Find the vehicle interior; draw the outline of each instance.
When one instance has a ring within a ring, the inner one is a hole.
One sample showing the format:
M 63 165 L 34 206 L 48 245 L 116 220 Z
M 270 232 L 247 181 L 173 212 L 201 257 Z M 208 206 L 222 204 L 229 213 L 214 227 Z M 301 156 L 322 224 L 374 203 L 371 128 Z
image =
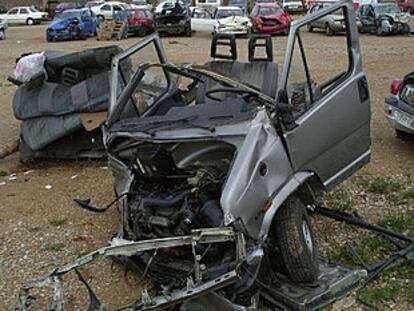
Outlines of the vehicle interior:
M 143 77 L 138 78 L 140 70 L 135 73 L 118 98 L 117 113 L 113 113 L 109 120 L 112 125 L 110 131 L 133 131 L 140 130 L 147 131 L 149 127 L 154 129 L 154 122 L 167 122 L 165 126 L 184 127 L 194 126 L 203 127 L 210 127 L 231 121 L 232 122 L 252 117 L 253 113 L 264 101 L 258 94 L 262 94 L 272 100 L 276 97 L 278 78 L 278 66 L 273 60 L 272 40 L 270 36 L 264 35 L 255 35 L 249 39 L 248 62 L 238 61 L 235 35 L 218 34 L 213 37 L 211 48 L 211 60 L 199 68 L 193 70 L 182 70 L 166 67 L 157 73 L 167 74 L 174 82 L 165 79 L 165 84 L 157 83 L 164 86 L 155 90 L 150 80 L 151 74 L 147 68 Z M 259 48 L 264 50 L 265 57 L 256 55 Z M 131 73 L 124 73 L 123 76 L 127 77 Z M 219 77 L 215 77 L 218 73 Z

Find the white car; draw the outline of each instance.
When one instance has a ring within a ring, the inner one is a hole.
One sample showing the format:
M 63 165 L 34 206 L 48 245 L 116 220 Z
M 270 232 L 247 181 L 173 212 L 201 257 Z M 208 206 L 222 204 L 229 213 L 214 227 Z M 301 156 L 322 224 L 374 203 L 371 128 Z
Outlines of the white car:
M 303 2 L 300 0 L 283 0 L 282 5 L 283 9 L 289 13 L 295 13 L 302 12 L 306 12 L 307 9 Z
M 47 12 L 41 12 L 36 9 L 32 7 L 15 7 L 11 9 L 6 13 L 0 15 L 0 19 L 6 20 L 9 25 L 23 24 L 32 25 L 47 20 L 48 16 Z
M 109 20 L 113 19 L 113 15 L 118 12 L 123 10 L 127 10 L 131 8 L 128 4 L 121 2 L 112 1 L 108 1 L 100 5 L 92 7 L 91 9 L 93 13 L 97 16 L 100 21 L 102 21 L 106 19 Z
M 249 36 L 251 29 L 251 24 L 249 19 L 244 10 L 243 10 L 238 7 L 223 6 L 215 9 L 211 16 L 205 11 L 199 8 L 193 10 L 192 14 L 191 25 L 193 31 L 216 33 L 225 33 L 237 35 L 242 35 Z

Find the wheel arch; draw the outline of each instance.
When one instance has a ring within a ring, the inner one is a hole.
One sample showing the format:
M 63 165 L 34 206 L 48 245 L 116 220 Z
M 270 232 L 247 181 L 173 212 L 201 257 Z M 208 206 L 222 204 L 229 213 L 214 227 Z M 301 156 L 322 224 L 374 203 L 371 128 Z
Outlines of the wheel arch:
M 270 228 L 279 210 L 289 197 L 294 196 L 298 196 L 306 206 L 314 203 L 317 197 L 319 197 L 325 188 L 321 180 L 317 174 L 311 171 L 302 171 L 294 174 L 292 178 L 288 181 L 285 184 L 272 199 L 271 207 L 267 210 L 262 223 L 259 234 L 258 239 L 263 242 L 267 239 Z

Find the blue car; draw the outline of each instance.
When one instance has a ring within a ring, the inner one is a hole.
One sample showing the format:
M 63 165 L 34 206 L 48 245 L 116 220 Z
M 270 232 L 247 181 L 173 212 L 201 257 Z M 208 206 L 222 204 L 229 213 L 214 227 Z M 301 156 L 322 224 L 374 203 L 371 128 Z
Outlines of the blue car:
M 95 35 L 97 30 L 98 20 L 94 13 L 90 9 L 86 9 L 68 10 L 56 14 L 53 20 L 47 29 L 46 38 L 47 36 L 47 41 L 68 40 L 77 39 L 85 39 L 89 36 Z

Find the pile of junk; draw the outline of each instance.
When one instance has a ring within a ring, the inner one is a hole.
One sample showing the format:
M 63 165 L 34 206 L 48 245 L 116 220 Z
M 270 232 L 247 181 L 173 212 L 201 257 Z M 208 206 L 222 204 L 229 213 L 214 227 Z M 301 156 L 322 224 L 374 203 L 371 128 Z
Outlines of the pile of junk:
M 117 46 L 107 46 L 109 47 L 96 48 L 74 53 L 68 53 L 57 51 L 46 51 L 22 55 L 17 61 L 14 78 L 9 77 L 9 81 L 18 86 L 13 99 L 13 111 L 16 119 L 21 120 L 21 132 L 18 147 L 21 161 L 31 160 L 36 158 L 59 159 L 105 158 L 105 149 L 103 145 L 100 125 L 105 121 L 109 102 L 110 74 L 112 58 L 123 50 Z

